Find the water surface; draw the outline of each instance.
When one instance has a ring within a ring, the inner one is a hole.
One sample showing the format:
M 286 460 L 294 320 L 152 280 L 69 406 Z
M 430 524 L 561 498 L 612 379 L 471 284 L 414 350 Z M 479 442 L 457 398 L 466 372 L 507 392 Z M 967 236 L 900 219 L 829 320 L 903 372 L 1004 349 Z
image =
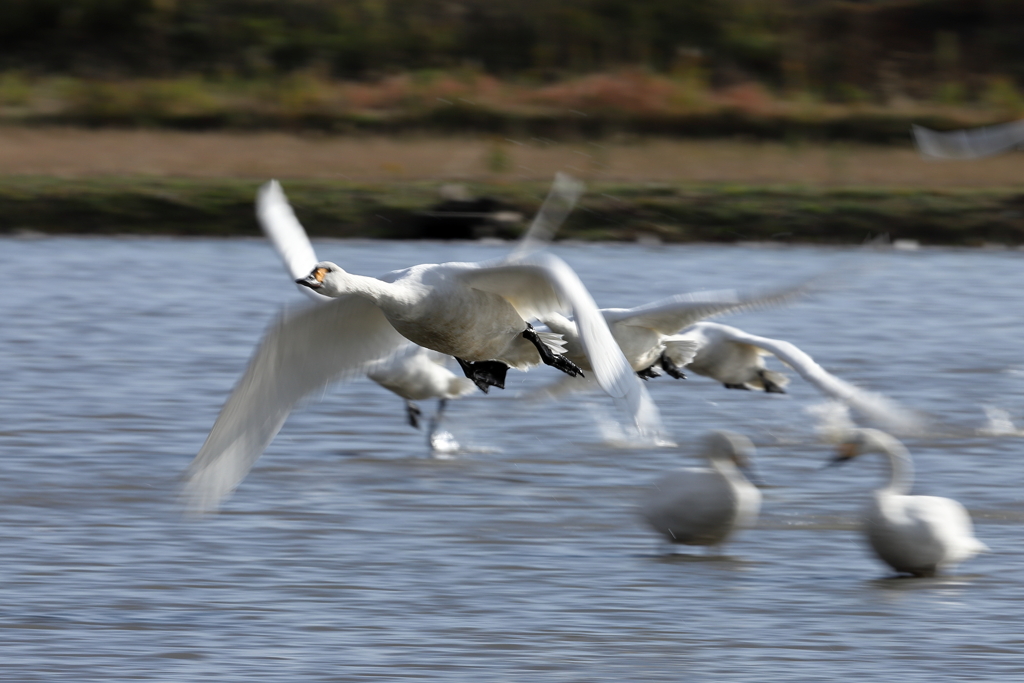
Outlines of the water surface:
M 704 377 L 648 383 L 679 449 L 622 449 L 605 442 L 596 424 L 613 406 L 599 396 L 555 404 L 514 399 L 557 378 L 550 368 L 509 375 L 508 390 L 452 403 L 447 426 L 465 448 L 455 459 L 428 459 L 423 436 L 406 425 L 401 400 L 365 379 L 333 388 L 297 411 L 219 515 L 183 519 L 176 498 L 180 475 L 195 455 L 263 330 L 284 307 L 303 304 L 268 245 L 258 240 L 99 239 L 0 239 L 0 680 L 510 680 L 816 681 L 836 677 L 864 681 L 1009 680 L 1024 671 L 1021 438 L 980 435 L 988 405 L 1024 422 L 1024 271 L 1021 252 L 931 249 L 884 253 L 812 247 L 561 245 L 556 249 L 580 274 L 602 306 L 632 306 L 685 290 L 782 285 L 825 271 L 833 286 L 789 307 L 732 316 L 723 321 L 759 335 L 788 338 L 842 378 L 889 395 L 930 416 L 928 436 L 907 440 L 918 466 L 916 492 L 955 497 L 971 510 L 980 537 L 995 551 L 933 580 L 890 580 L 855 532 L 858 509 L 882 472 L 872 460 L 820 471 L 831 450 L 814 433 L 821 396 L 795 375 L 786 396 L 726 390 Z M 666 469 L 690 462 L 701 435 L 711 428 L 738 430 L 754 439 L 767 488 L 759 527 L 739 534 L 718 557 L 688 550 L 666 557 L 633 512 L 645 486 Z M 376 274 L 420 262 L 493 258 L 508 245 L 340 241 L 316 243 L 319 253 L 359 273 Z

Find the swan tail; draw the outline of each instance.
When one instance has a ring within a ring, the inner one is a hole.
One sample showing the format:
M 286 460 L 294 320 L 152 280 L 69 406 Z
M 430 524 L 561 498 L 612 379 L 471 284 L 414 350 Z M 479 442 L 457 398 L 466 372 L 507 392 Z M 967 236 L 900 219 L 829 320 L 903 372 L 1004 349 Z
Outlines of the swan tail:
M 566 346 L 566 342 L 563 336 L 559 333 L 540 331 L 535 331 L 540 340 L 555 354 L 561 355 L 565 353 Z
M 790 378 L 786 375 L 779 372 L 765 369 L 760 373 L 764 381 L 759 388 L 763 388 L 767 386 L 767 382 L 773 384 L 779 387 L 784 387 L 790 383 Z
M 680 337 L 670 337 L 665 339 L 663 354 L 677 366 L 681 368 L 687 365 L 692 361 L 699 349 L 700 345 L 696 340 Z
M 473 381 L 466 377 L 453 376 L 450 380 L 447 389 L 446 398 L 456 398 L 467 394 L 472 393 L 476 390 L 476 386 Z

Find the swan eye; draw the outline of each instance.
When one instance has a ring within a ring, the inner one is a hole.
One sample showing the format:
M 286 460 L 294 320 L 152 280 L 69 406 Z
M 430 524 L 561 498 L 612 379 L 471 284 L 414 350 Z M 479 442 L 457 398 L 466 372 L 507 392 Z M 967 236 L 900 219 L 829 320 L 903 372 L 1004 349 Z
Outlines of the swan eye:
M 329 269 L 322 267 L 318 267 L 313 271 L 312 276 L 317 282 L 322 284 L 325 276 Z

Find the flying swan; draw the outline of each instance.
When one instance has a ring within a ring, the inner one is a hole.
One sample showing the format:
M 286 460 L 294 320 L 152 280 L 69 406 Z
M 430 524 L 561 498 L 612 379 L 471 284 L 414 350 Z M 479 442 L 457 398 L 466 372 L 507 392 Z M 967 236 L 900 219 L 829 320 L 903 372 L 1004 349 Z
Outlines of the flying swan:
M 235 488 L 279 430 L 295 404 L 305 396 L 341 379 L 366 371 L 368 366 L 401 350 L 409 341 L 459 359 L 467 375 L 479 386 L 501 386 L 508 366 L 524 370 L 543 361 L 569 374 L 581 372 L 551 344 L 555 336 L 536 332 L 528 322 L 556 312 L 573 315 L 596 382 L 625 408 L 641 433 L 655 438 L 662 430 L 658 411 L 616 344 L 589 292 L 572 269 L 558 258 L 547 254 L 530 254 L 480 263 L 423 264 L 375 278 L 347 273 L 333 263 L 320 262 L 301 283 L 335 299 L 331 302 L 306 308 L 282 317 L 268 329 L 187 473 L 186 494 L 192 509 L 210 509 Z
M 696 374 L 709 377 L 732 389 L 757 389 L 772 393 L 785 393 L 783 387 L 790 381 L 785 375 L 766 369 L 763 355 L 774 355 L 822 393 L 849 406 L 868 419 L 900 433 L 919 433 L 921 429 L 917 416 L 883 395 L 866 391 L 827 372 L 806 353 L 787 341 L 753 335 L 734 327 L 712 322 L 700 322 L 684 330 L 679 336 L 697 344 L 697 350 L 685 367 Z M 664 353 L 671 359 L 676 355 L 671 342 Z M 683 353 L 690 354 L 688 347 Z
M 471 379 L 455 375 L 446 366 L 447 357 L 409 342 L 405 349 L 370 366 L 365 373 L 368 378 L 402 398 L 405 403 L 407 419 L 411 426 L 418 428 L 423 413 L 415 402 L 434 398 L 438 399 L 438 408 L 431 422 L 427 444 L 433 444 L 433 431 L 439 424 L 448 400 L 471 393 L 476 387 Z M 257 196 L 256 211 L 259 224 L 280 257 L 293 281 L 303 278 L 313 270 L 319 260 L 302 225 L 298 220 L 279 183 L 273 179 L 261 187 Z M 550 191 L 521 242 L 521 248 L 540 236 L 553 232 L 569 213 L 583 190 L 583 184 L 565 173 L 558 173 Z M 310 298 L 325 303 L 332 299 L 306 287 L 297 287 Z
M 912 125 L 912 133 L 918 149 L 922 156 L 943 159 L 974 159 L 992 156 L 1020 147 L 1024 142 L 1024 121 L 1016 121 L 1007 123 L 970 129 L 940 132 L 916 125 Z

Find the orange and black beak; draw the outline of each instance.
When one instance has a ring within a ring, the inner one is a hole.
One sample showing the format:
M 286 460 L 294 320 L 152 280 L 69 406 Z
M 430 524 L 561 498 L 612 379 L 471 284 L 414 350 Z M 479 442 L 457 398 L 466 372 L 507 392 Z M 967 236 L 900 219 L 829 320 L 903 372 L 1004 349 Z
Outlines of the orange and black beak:
M 859 451 L 856 443 L 850 442 L 839 444 L 835 455 L 826 465 L 826 467 L 838 465 L 846 462 L 852 459 L 858 455 Z
M 308 287 L 311 289 L 316 290 L 322 288 L 324 278 L 327 272 L 327 268 L 321 267 L 317 267 L 305 278 L 296 280 L 297 284 Z

